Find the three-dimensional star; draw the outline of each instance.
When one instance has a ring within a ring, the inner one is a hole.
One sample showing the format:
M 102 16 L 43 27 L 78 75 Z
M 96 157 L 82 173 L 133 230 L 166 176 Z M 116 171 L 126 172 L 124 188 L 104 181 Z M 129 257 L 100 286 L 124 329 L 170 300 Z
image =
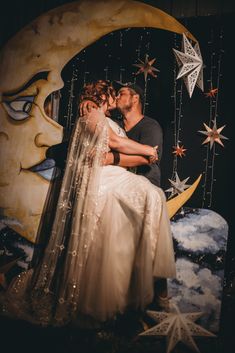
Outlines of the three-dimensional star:
M 176 79 L 183 78 L 185 84 L 190 97 L 191 98 L 193 92 L 196 84 L 202 91 L 204 90 L 203 81 L 203 63 L 201 54 L 198 42 L 193 47 L 187 38 L 185 34 L 183 34 L 183 39 L 182 48 L 183 52 L 173 49 L 176 59 L 177 63 L 180 68 Z
M 202 312 L 186 313 L 181 313 L 176 305 L 174 307 L 174 312 L 167 313 L 165 312 L 147 311 L 147 313 L 154 321 L 159 322 L 158 324 L 146 331 L 139 334 L 139 335 L 144 336 L 166 336 L 167 340 L 167 353 L 170 353 L 174 348 L 179 341 L 183 343 L 198 353 L 200 352 L 192 336 L 216 337 L 215 335 L 194 322 L 204 314 Z
M 212 98 L 213 97 L 214 98 L 218 92 L 218 88 L 214 88 L 216 89 L 211 89 L 206 93 L 205 94 L 206 97 L 211 97 Z
M 202 144 L 210 143 L 210 150 L 215 142 L 219 143 L 223 148 L 224 146 L 224 145 L 221 140 L 224 139 L 228 140 L 228 138 L 219 133 L 224 129 L 225 125 L 219 128 L 217 128 L 216 120 L 214 120 L 213 125 L 213 127 L 211 128 L 207 125 L 204 122 L 203 124 L 206 129 L 206 131 L 197 131 L 199 132 L 207 136 L 207 137 L 203 142 Z
M 183 145 L 181 146 L 180 147 L 178 143 L 177 146 L 173 146 L 174 151 L 172 153 L 176 155 L 176 156 L 180 156 L 182 159 L 182 156 L 185 156 L 185 151 L 188 149 L 185 149 Z
M 176 171 L 175 176 L 175 180 L 168 179 L 170 182 L 172 186 L 172 187 L 166 190 L 166 192 L 171 192 L 171 193 L 170 197 L 175 195 L 178 194 L 182 193 L 185 189 L 189 188 L 191 185 L 186 184 L 187 180 L 188 182 L 189 177 L 181 181 Z
M 135 66 L 139 68 L 139 70 L 134 74 L 137 75 L 143 73 L 144 73 L 144 77 L 145 81 L 146 81 L 148 73 L 149 74 L 155 78 L 158 76 L 153 72 L 155 71 L 159 72 L 161 71 L 152 66 L 156 59 L 157 58 L 154 58 L 150 60 L 148 59 L 149 57 L 147 53 L 145 56 L 145 62 L 141 61 L 143 60 L 137 59 L 141 62 L 138 64 L 133 64 L 133 66 Z

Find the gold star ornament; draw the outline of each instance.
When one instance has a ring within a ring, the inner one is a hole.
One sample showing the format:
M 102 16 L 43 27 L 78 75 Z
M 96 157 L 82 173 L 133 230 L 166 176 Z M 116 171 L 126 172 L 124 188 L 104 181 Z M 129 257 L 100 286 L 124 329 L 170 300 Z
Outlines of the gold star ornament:
M 151 311 L 147 311 L 147 313 L 154 321 L 158 322 L 158 324 L 147 330 L 139 334 L 141 336 L 166 336 L 167 340 L 167 353 L 171 353 L 174 348 L 179 341 L 186 345 L 194 351 L 200 353 L 200 352 L 192 336 L 217 337 L 209 331 L 208 331 L 199 325 L 194 323 L 198 319 L 204 314 L 202 312 L 186 313 L 181 313 L 175 304 L 173 308 L 174 311 L 168 313 L 164 312 Z
M 181 146 L 180 147 L 178 143 L 177 146 L 173 146 L 174 151 L 172 153 L 176 155 L 177 156 L 181 157 L 182 159 L 182 156 L 185 156 L 185 151 L 188 149 L 185 149 L 183 145 Z
M 224 147 L 224 145 L 221 140 L 224 139 L 228 140 L 229 139 L 221 134 L 220 134 L 226 125 L 223 126 L 219 128 L 217 128 L 216 120 L 214 120 L 213 125 L 213 127 L 211 128 L 207 125 L 204 122 L 203 124 L 206 130 L 207 131 L 197 131 L 200 132 L 202 134 L 206 135 L 207 137 L 203 142 L 202 144 L 210 143 L 210 149 L 211 149 L 214 143 L 215 141 L 223 147 Z
M 148 74 L 149 74 L 155 78 L 158 76 L 153 72 L 160 72 L 158 69 L 152 66 L 154 63 L 156 59 L 157 58 L 154 58 L 150 60 L 148 59 L 149 57 L 146 53 L 145 58 L 145 62 L 141 61 L 143 60 L 137 59 L 141 62 L 138 64 L 134 64 L 132 65 L 139 68 L 139 70 L 134 74 L 137 75 L 143 73 L 144 75 L 145 82 L 146 82 Z

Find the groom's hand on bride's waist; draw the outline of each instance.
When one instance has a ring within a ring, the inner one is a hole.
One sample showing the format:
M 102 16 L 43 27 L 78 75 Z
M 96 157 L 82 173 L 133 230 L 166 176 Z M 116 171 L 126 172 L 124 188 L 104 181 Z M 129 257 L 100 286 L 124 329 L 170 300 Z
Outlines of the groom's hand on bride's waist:
M 148 157 L 150 165 L 151 164 L 152 164 L 156 162 L 156 160 L 157 162 L 159 158 L 158 155 L 158 146 L 154 146 L 153 149 L 153 154 Z

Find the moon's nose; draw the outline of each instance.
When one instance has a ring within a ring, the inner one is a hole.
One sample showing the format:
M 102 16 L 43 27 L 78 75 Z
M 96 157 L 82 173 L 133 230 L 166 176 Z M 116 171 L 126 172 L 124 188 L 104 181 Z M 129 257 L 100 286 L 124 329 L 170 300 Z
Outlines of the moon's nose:
M 49 147 L 56 144 L 60 143 L 62 140 L 62 126 L 60 130 L 59 126 L 58 128 L 51 129 L 53 128 L 48 128 L 46 131 L 40 132 L 35 136 L 35 145 L 38 147 Z

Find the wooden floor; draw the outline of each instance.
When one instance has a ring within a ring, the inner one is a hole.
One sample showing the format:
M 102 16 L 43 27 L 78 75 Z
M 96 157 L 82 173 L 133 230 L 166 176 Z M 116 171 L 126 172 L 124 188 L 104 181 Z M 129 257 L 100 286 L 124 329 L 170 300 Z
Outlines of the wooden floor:
M 61 328 L 45 328 L 32 325 L 26 322 L 0 317 L 0 351 L 3 353 L 15 353 L 20 352 L 29 353 L 123 353 L 166 353 L 166 342 L 165 338 L 148 337 L 138 336 L 139 333 L 143 331 L 143 326 L 140 317 L 137 313 L 129 313 L 119 318 L 96 329 L 80 329 L 71 325 Z M 234 308 L 234 299 L 228 303 L 228 311 L 221 322 L 223 323 L 219 335 L 215 338 L 194 338 L 201 353 L 235 353 Z M 181 343 L 178 343 L 172 353 L 188 353 L 193 352 Z

